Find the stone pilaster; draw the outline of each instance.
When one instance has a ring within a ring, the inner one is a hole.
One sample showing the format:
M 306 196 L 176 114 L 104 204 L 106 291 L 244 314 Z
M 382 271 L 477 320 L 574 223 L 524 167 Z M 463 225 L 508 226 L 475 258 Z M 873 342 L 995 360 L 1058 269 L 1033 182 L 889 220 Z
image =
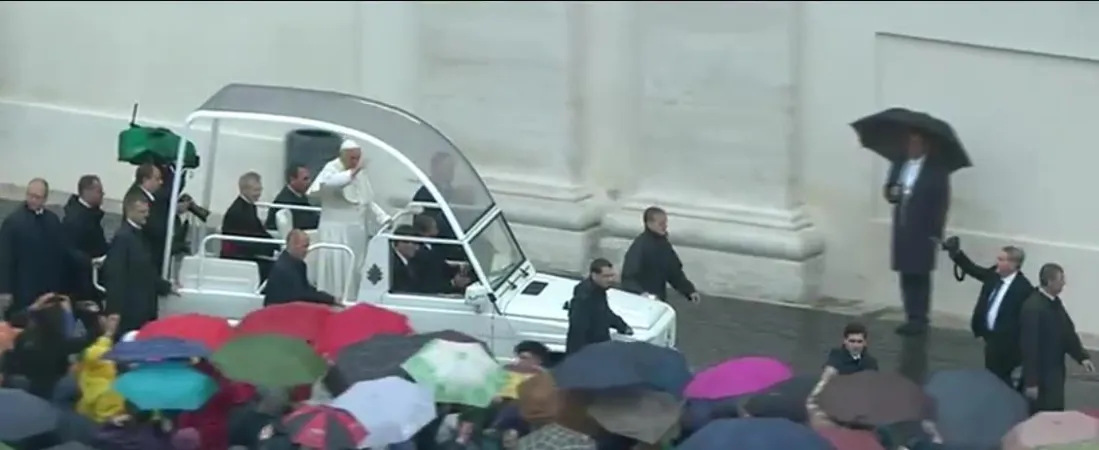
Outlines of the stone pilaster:
M 418 2 L 403 2 L 368 1 L 359 3 L 359 18 L 361 53 L 357 58 L 361 80 L 361 95 L 395 105 L 403 109 L 416 112 L 420 104 L 421 70 L 423 53 L 421 43 L 421 21 Z M 339 65 L 334 65 L 330 70 L 341 70 Z M 348 67 L 343 70 L 355 70 Z
M 799 104 L 801 5 L 794 2 L 667 3 L 656 2 L 638 4 L 645 34 L 641 39 L 644 92 L 640 108 L 641 136 L 636 150 L 620 169 L 634 174 L 634 184 L 603 224 L 610 235 L 600 243 L 604 253 L 619 258 L 628 242 L 641 228 L 641 211 L 652 204 L 665 208 L 671 216 L 671 235 L 692 279 L 703 292 L 752 299 L 795 302 L 815 300 L 819 292 L 823 242 L 803 209 L 801 188 L 802 156 Z

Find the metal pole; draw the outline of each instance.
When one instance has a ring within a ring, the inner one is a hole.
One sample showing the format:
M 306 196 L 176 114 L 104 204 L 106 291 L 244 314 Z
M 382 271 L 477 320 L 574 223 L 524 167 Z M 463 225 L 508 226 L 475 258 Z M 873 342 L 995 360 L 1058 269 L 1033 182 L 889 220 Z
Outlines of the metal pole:
M 189 141 L 186 137 L 189 133 L 190 129 L 190 123 L 186 123 L 180 136 L 180 143 L 178 147 L 172 186 L 169 211 L 167 219 L 167 225 L 164 252 L 162 260 L 161 277 L 164 279 L 168 279 L 170 271 L 171 255 L 171 250 L 173 241 L 172 237 L 175 231 L 175 220 L 178 210 L 178 200 L 182 183 L 184 159 L 186 149 Z

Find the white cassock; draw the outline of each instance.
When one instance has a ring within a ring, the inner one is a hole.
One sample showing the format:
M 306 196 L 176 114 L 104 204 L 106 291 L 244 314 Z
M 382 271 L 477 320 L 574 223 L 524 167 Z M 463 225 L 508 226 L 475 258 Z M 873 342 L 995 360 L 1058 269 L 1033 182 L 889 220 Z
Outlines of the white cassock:
M 364 172 L 354 175 L 352 170 L 346 169 L 338 158 L 327 163 L 316 177 L 306 194 L 321 201 L 321 213 L 318 228 L 312 240 L 313 243 L 326 243 L 347 245 L 356 255 L 353 261 L 346 252 L 330 249 L 314 249 L 307 258 L 308 271 L 317 288 L 342 299 L 345 291 L 349 293 L 349 300 L 357 296 L 369 236 L 376 232 L 378 226 L 390 217 L 374 200 L 374 193 Z M 349 273 L 353 275 L 348 280 Z

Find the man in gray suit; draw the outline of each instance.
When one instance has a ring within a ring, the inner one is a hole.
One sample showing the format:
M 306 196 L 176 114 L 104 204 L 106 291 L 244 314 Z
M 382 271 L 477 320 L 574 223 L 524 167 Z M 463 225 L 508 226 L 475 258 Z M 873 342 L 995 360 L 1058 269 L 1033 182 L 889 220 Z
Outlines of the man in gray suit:
M 929 324 L 929 313 L 931 305 L 931 273 L 935 268 L 937 252 L 937 242 L 942 238 L 950 200 L 950 173 L 947 168 L 938 166 L 929 161 L 928 153 L 935 151 L 932 139 L 917 131 L 910 131 L 904 141 L 907 160 L 894 162 L 884 189 L 884 198 L 894 206 L 892 221 L 892 269 L 899 274 L 900 287 L 906 315 L 906 322 L 896 329 L 897 333 L 904 335 L 919 335 L 925 333 Z

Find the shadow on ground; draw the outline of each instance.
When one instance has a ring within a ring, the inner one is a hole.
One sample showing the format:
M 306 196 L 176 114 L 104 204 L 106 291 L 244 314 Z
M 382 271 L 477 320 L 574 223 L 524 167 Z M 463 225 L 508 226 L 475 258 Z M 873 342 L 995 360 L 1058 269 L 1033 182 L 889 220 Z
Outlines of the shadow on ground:
M 897 323 L 874 317 L 845 315 L 818 309 L 792 307 L 726 298 L 707 297 L 699 304 L 690 304 L 680 297 L 671 300 L 679 315 L 678 345 L 694 366 L 700 368 L 735 356 L 766 355 L 777 357 L 790 363 L 799 371 L 813 373 L 819 371 L 827 350 L 840 342 L 842 328 L 850 321 L 862 321 L 870 330 L 871 350 L 878 358 L 883 370 L 895 369 L 917 380 L 923 380 L 929 371 L 951 368 L 982 367 L 981 344 L 966 331 L 936 328 L 925 339 L 902 339 L 891 332 Z M 1069 362 L 1072 377 L 1067 384 L 1068 407 L 1099 406 L 1099 378 L 1082 374 L 1075 363 Z M 122 223 L 118 215 L 108 214 L 103 222 L 110 235 Z M 0 216 L 4 217 L 19 204 L 8 200 L 0 200 Z

